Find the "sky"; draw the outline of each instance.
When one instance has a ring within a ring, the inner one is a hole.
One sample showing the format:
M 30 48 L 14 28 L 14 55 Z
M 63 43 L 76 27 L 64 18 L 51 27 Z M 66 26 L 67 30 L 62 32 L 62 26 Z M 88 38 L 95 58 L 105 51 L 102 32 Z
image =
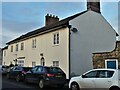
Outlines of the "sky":
M 50 14 L 52 14 L 57 16 L 61 19 L 60 20 L 65 18 L 67 17 L 75 14 L 86 10 L 86 2 L 2 2 L 1 4 L 0 2 L 1 11 L 0 15 L 1 15 L 0 19 L 2 24 L 2 29 L 0 32 L 0 47 L 4 47 L 6 43 L 20 36 L 36 29 L 39 28 L 43 27 L 45 24 L 45 15 Z M 118 2 L 101 2 L 101 13 L 107 21 L 111 24 L 114 29 L 118 32 Z

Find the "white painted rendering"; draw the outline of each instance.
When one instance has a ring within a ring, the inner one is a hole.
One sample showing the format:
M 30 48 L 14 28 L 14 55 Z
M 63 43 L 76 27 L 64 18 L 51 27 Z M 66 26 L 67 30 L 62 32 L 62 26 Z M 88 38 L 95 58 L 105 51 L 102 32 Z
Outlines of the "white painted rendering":
M 103 17 L 101 14 L 91 11 L 89 11 L 81 15 L 70 21 L 70 25 L 72 25 L 72 28 L 75 28 L 79 31 L 75 33 L 71 31 L 70 44 L 71 47 L 70 48 L 71 53 L 70 56 L 71 66 L 70 64 L 71 72 L 71 76 L 76 75 L 80 75 L 89 70 L 93 68 L 92 57 L 92 53 L 99 52 L 109 52 L 113 50 L 114 50 L 116 41 L 116 33 L 110 25 Z
M 47 66 L 51 66 L 53 65 L 53 61 L 59 61 L 59 65 L 65 72 L 66 74 L 67 72 L 67 78 L 69 74 L 69 56 L 68 58 L 69 51 L 68 47 L 69 41 L 69 33 L 68 28 L 62 28 L 64 29 L 60 29 L 56 31 L 51 32 L 41 35 L 37 36 L 33 38 L 22 41 L 18 43 L 12 44 L 13 46 L 13 52 L 11 52 L 11 45 L 8 46 L 7 55 L 7 56 L 3 58 L 5 59 L 3 59 L 6 65 L 10 65 L 10 61 L 11 62 L 14 64 L 13 60 L 17 59 L 15 58 L 25 57 L 24 62 L 24 66 L 32 67 L 30 66 L 32 66 L 32 62 L 36 62 L 36 65 L 41 65 L 40 61 L 41 57 L 40 54 L 43 53 L 43 57 L 45 58 L 45 65 Z M 53 33 L 57 33 L 55 32 L 59 32 L 60 38 L 60 44 L 58 45 L 53 45 Z M 36 39 L 36 48 L 32 48 L 32 40 L 35 39 Z M 20 44 L 22 44 L 20 43 L 24 42 L 24 50 L 20 50 Z M 17 51 L 15 51 L 16 44 L 19 44 L 19 48 L 18 48 L 19 50 Z

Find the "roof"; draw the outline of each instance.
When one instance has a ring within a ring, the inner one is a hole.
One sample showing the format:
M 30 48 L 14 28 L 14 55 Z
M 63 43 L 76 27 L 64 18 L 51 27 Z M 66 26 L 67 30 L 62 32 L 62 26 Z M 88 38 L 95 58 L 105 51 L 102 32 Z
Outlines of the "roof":
M 59 21 L 59 22 L 54 23 L 50 25 L 42 27 L 43 28 L 39 28 L 37 29 L 32 31 L 20 36 L 20 37 L 17 38 L 8 42 L 7 44 L 6 42 L 7 45 L 19 42 L 33 37 L 46 33 L 57 30 L 58 29 L 62 28 L 69 27 L 69 21 L 87 12 L 89 10 L 86 10 L 84 11 L 71 16 Z M 116 35 L 117 36 L 118 36 L 117 32 Z
M 13 40 L 8 42 L 9 43 L 5 43 L 9 45 L 10 44 L 16 43 L 22 40 L 23 40 L 34 37 L 39 34 L 42 33 L 46 33 L 52 31 L 56 30 L 54 29 L 58 27 L 61 28 L 62 28 L 69 25 L 69 21 L 75 18 L 80 15 L 81 15 L 87 12 L 87 11 L 87 10 L 80 13 L 74 14 L 76 15 L 71 16 L 59 21 L 59 22 L 46 26 L 45 26 L 41 28 L 39 28 L 33 31 L 29 32 L 28 33 L 17 38 Z
M 8 46 L 4 46 L 6 47 L 2 48 L 2 50 L 8 49 Z

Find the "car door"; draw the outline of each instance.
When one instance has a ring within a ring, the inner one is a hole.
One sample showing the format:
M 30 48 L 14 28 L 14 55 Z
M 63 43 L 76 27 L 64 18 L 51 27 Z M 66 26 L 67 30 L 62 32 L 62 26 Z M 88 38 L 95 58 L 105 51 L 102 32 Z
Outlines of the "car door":
M 32 69 L 28 71 L 25 77 L 28 82 L 32 82 L 35 83 L 36 74 L 35 76 L 35 74 L 38 68 L 39 67 L 33 67 Z
M 91 71 L 87 73 L 83 75 L 82 74 L 82 79 L 80 80 L 80 84 L 82 88 L 89 88 L 87 89 L 91 88 L 95 88 L 95 82 L 94 82 L 96 78 L 97 72 L 98 71 Z
M 93 81 L 95 82 L 95 87 L 98 88 L 104 88 L 102 89 L 106 88 L 109 88 L 112 84 L 112 79 L 111 79 L 114 73 L 114 71 L 106 70 L 99 70 L 99 77 L 95 79 L 97 80 Z
M 17 68 L 18 67 L 13 67 L 10 71 L 9 73 L 10 77 L 15 78 L 15 72 Z
M 34 79 L 35 83 L 39 83 L 39 80 L 42 79 L 43 79 L 44 71 L 42 66 L 39 66 L 34 73 Z

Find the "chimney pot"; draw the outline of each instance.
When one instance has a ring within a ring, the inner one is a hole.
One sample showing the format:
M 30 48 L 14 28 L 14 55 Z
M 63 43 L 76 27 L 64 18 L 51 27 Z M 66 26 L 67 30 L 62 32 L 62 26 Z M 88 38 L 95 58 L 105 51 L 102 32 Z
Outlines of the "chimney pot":
M 50 14 L 51 15 L 47 14 L 45 17 L 45 24 L 46 26 L 50 25 L 59 21 L 59 20 L 58 16 L 57 16 Z

